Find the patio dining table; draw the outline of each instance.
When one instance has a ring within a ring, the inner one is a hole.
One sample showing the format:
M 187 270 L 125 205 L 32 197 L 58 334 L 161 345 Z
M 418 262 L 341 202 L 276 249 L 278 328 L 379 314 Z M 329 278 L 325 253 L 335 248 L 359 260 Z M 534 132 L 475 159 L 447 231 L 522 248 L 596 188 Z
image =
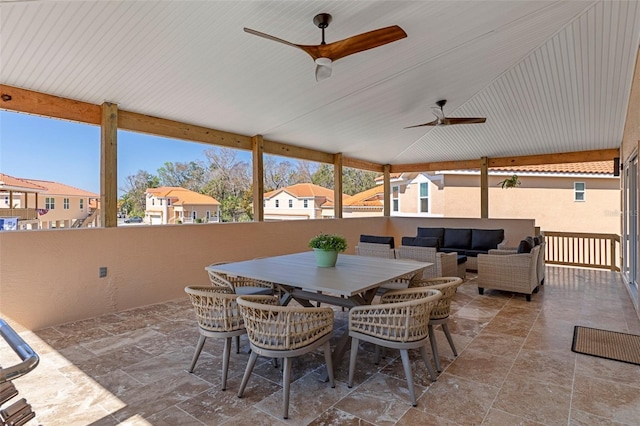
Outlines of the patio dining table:
M 356 306 L 370 304 L 382 284 L 409 274 L 418 272 L 434 264 L 409 260 L 402 260 L 340 254 L 335 267 L 317 267 L 313 250 L 299 253 L 207 266 L 207 270 L 233 276 L 240 276 L 273 283 L 282 292 L 281 304 L 286 305 L 293 299 L 304 306 L 313 306 L 310 301 L 315 301 L 350 308 Z M 339 338 L 333 353 L 334 366 L 338 364 L 347 348 L 348 340 L 348 332 Z

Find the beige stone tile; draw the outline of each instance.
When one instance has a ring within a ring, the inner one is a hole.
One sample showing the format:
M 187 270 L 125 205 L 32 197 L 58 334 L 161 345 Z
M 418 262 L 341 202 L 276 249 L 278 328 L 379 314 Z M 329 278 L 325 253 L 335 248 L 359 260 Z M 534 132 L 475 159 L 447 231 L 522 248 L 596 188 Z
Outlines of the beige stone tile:
M 490 318 L 485 321 L 479 321 L 471 319 L 464 318 L 457 315 L 453 315 L 449 317 L 448 325 L 449 329 L 452 334 L 454 334 L 472 338 L 476 337 L 486 326 L 490 322 Z
M 376 374 L 367 381 L 354 388 L 348 395 L 335 404 L 335 408 L 339 409 L 377 425 L 392 425 L 402 417 L 411 406 L 410 397 L 406 381 L 397 379 L 383 374 Z M 426 388 L 421 386 L 415 385 L 415 393 L 417 400 Z
M 512 373 L 507 377 L 492 407 L 519 417 L 550 425 L 566 425 L 568 420 L 572 389 L 532 380 L 527 376 Z
M 491 332 L 511 335 L 513 336 L 526 338 L 533 326 L 534 321 L 528 321 L 519 317 L 514 317 L 502 315 L 503 310 L 487 324 L 483 331 L 486 332 Z
M 418 425 L 441 426 L 458 426 L 459 424 L 451 420 L 440 417 L 432 413 L 427 413 L 417 408 L 412 408 L 395 424 L 398 426 L 413 426 Z
M 124 366 L 122 370 L 139 381 L 146 384 L 155 382 L 167 376 L 179 375 L 185 372 L 190 364 L 193 356 L 192 348 L 181 348 L 183 349 L 165 353 L 155 357 L 147 355 L 139 358 L 135 361 L 131 361 L 128 366 Z
M 425 394 L 418 401 L 418 409 L 426 413 L 463 425 L 479 425 L 483 420 L 498 392 L 499 388 L 475 382 L 443 373 L 436 383 L 429 387 Z
M 519 375 L 530 379 L 548 383 L 568 388 L 572 388 L 575 362 L 575 354 L 564 351 L 552 350 L 547 351 L 523 349 L 518 356 L 512 368 L 511 373 L 515 375 Z
M 495 409 L 491 409 L 483 421 L 481 425 L 488 426 L 543 426 L 543 423 L 537 422 L 513 415 L 500 410 Z
M 336 382 L 333 389 L 328 382 L 322 381 L 320 373 L 311 373 L 292 383 L 290 389 L 289 418 L 292 423 L 297 424 L 306 424 L 318 416 L 332 406 L 352 391 L 343 382 Z M 282 413 L 283 397 L 282 392 L 276 392 L 258 402 L 255 407 L 277 418 L 282 418 Z M 337 404 L 336 408 L 341 408 Z
M 482 333 L 475 338 L 466 349 L 484 352 L 495 355 L 507 357 L 515 358 L 519 352 L 526 338 L 507 334 L 491 332 L 485 329 Z
M 499 356 L 482 351 L 467 349 L 459 355 L 453 363 L 447 367 L 447 373 L 466 379 L 496 387 L 500 387 L 508 374 L 509 370 L 515 359 L 515 355 L 512 357 L 505 357 Z
M 572 409 L 569 424 L 571 426 L 619 426 L 624 425 L 624 423 L 620 423 L 612 420 L 594 415 L 580 410 Z
M 223 391 L 218 387 L 212 388 L 189 399 L 178 404 L 179 408 L 190 415 L 208 425 L 220 424 L 236 416 L 245 411 L 264 398 L 273 394 L 281 395 L 282 391 L 280 386 L 270 381 L 260 377 L 252 377 L 247 386 L 242 398 L 238 398 L 237 394 L 240 384 L 241 377 L 229 378 L 227 390 Z M 261 416 L 266 416 L 263 412 Z
M 187 413 L 176 406 L 173 406 L 151 416 L 147 419 L 149 423 L 155 426 L 173 426 L 177 425 L 184 426 L 202 426 L 206 424 Z
M 148 358 L 149 354 L 134 346 L 125 346 L 86 360 L 81 362 L 76 362 L 75 366 L 91 376 L 100 376 L 118 369 L 122 366 L 132 365 Z M 70 367 L 64 367 L 62 370 Z
M 352 426 L 374 426 L 373 424 L 368 422 L 365 420 L 335 408 L 330 408 L 308 424 L 307 426 L 322 426 L 329 425 Z
M 585 376 L 576 376 L 575 381 L 572 408 L 601 417 L 628 424 L 638 424 L 638 419 L 640 419 L 640 395 L 639 388 L 611 381 Z
M 576 354 L 576 375 L 595 378 L 612 381 L 618 383 L 640 388 L 640 366 L 632 364 L 581 354 Z
M 244 425 L 259 426 L 279 426 L 290 425 L 292 424 L 290 420 L 278 419 L 252 406 L 233 417 L 225 421 L 217 424 L 219 425 L 240 426 Z

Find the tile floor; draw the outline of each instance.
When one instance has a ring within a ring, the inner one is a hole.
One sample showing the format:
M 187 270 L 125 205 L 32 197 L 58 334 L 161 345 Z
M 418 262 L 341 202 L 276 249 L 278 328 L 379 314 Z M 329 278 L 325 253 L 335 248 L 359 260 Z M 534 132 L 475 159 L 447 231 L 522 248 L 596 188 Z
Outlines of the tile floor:
M 529 304 L 522 296 L 490 291 L 479 297 L 473 279 L 461 286 L 455 298 L 450 326 L 459 355 L 455 360 L 442 333 L 437 332 L 444 372 L 431 384 L 417 352 L 412 355 L 419 406 L 411 408 L 399 354 L 389 351 L 379 366 L 374 365 L 370 346 L 362 346 L 353 389 L 347 388 L 348 356 L 337 370 L 335 389 L 320 381 L 323 358 L 320 353 L 307 354 L 293 365 L 289 421 L 281 419 L 281 373 L 267 360 L 259 359 L 243 399 L 235 397 L 248 356 L 244 351 L 232 357 L 227 391 L 220 391 L 221 344 L 209 338 L 193 375 L 187 372 L 198 336 L 189 301 L 184 299 L 21 334 L 41 356 L 41 363 L 34 371 L 14 382 L 20 392 L 33 406 L 38 416 L 29 425 L 284 425 L 620 425 L 640 424 L 640 366 L 576 354 L 570 351 L 574 324 L 640 334 L 640 323 L 619 274 L 604 271 L 547 266 L 547 283 Z M 344 329 L 347 312 L 336 310 L 336 328 Z M 5 347 L 1 347 L 0 365 L 12 364 Z M 243 350 L 248 346 L 243 337 Z

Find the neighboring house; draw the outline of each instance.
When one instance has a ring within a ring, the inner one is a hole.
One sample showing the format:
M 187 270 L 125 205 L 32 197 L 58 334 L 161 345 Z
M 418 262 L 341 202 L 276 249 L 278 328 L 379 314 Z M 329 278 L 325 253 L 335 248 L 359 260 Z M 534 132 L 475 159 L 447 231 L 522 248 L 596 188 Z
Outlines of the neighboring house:
M 334 191 L 320 186 L 309 183 L 301 183 L 268 192 L 264 194 L 264 220 L 299 220 L 308 219 L 331 218 L 335 217 L 333 207 L 334 195 Z M 331 203 L 331 208 L 322 209 L 323 205 L 328 202 Z M 348 195 L 343 195 L 343 203 L 350 198 Z
M 159 187 L 157 188 L 148 188 L 145 193 L 146 195 L 146 205 L 144 222 L 152 225 L 161 224 L 192 223 L 201 222 L 219 222 L 219 215 L 220 203 L 212 197 L 179 187 Z
M 382 184 L 375 187 L 353 195 L 343 201 L 343 217 L 360 217 L 383 216 L 384 198 L 384 188 Z M 323 211 L 323 216 L 325 216 L 324 211 L 327 210 L 333 215 L 333 211 L 334 205 L 333 201 L 327 201 L 321 206 Z
M 508 167 L 489 170 L 489 218 L 534 218 L 537 226 L 544 231 L 607 233 L 620 234 L 620 178 L 613 175 L 613 162 L 600 162 L 578 163 L 532 166 Z M 405 216 L 480 217 L 480 170 L 454 170 L 429 173 L 415 173 L 391 174 L 391 215 Z M 511 189 L 502 189 L 499 182 L 515 174 L 519 176 L 521 185 Z
M 99 226 L 99 210 L 96 204 L 100 195 L 57 182 L 14 177 L 0 173 L 0 216 L 7 217 L 18 217 L 18 229 L 40 229 L 67 228 L 85 226 Z

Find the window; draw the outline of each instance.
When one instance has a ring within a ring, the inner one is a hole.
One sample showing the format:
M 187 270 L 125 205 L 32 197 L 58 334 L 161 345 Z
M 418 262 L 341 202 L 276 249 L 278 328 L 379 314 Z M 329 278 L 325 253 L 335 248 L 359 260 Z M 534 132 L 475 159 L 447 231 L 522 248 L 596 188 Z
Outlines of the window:
M 398 212 L 399 210 L 399 187 L 397 186 L 393 186 L 392 189 L 392 197 L 391 195 L 392 201 L 392 211 L 394 212 Z
M 46 197 L 45 200 L 45 209 L 51 210 L 55 209 L 55 199 L 52 197 Z
M 9 205 L 10 199 L 9 201 L 9 196 L 4 196 L 4 203 L 5 205 Z
M 167 199 L 167 206 L 171 206 L 171 200 L 169 199 Z
M 288 204 L 290 209 L 291 208 L 293 207 L 293 200 L 290 199 Z
M 206 220 L 209 221 L 211 216 L 210 212 L 208 209 L 206 212 Z
M 585 183 L 583 182 L 574 182 L 574 201 L 585 201 Z
M 275 207 L 278 208 L 279 208 L 279 200 L 275 200 Z
M 63 198 L 63 209 L 68 210 L 69 208 L 69 198 Z
M 304 204 L 304 208 L 308 208 L 308 200 L 305 199 L 303 202 Z
M 194 221 L 195 220 L 197 219 L 197 211 L 194 210 L 192 213 L 192 217 Z
M 152 204 L 153 205 L 155 205 L 155 198 L 151 198 Z
M 80 210 L 83 210 L 84 208 L 84 199 L 81 198 L 79 201 L 79 206 Z
M 428 184 L 427 182 L 423 182 L 421 183 L 420 184 L 420 191 L 419 198 L 420 212 L 423 213 L 428 213 L 429 211 L 429 189 Z
M 163 199 L 160 199 L 159 202 L 160 202 L 160 206 L 164 205 L 163 204 Z

